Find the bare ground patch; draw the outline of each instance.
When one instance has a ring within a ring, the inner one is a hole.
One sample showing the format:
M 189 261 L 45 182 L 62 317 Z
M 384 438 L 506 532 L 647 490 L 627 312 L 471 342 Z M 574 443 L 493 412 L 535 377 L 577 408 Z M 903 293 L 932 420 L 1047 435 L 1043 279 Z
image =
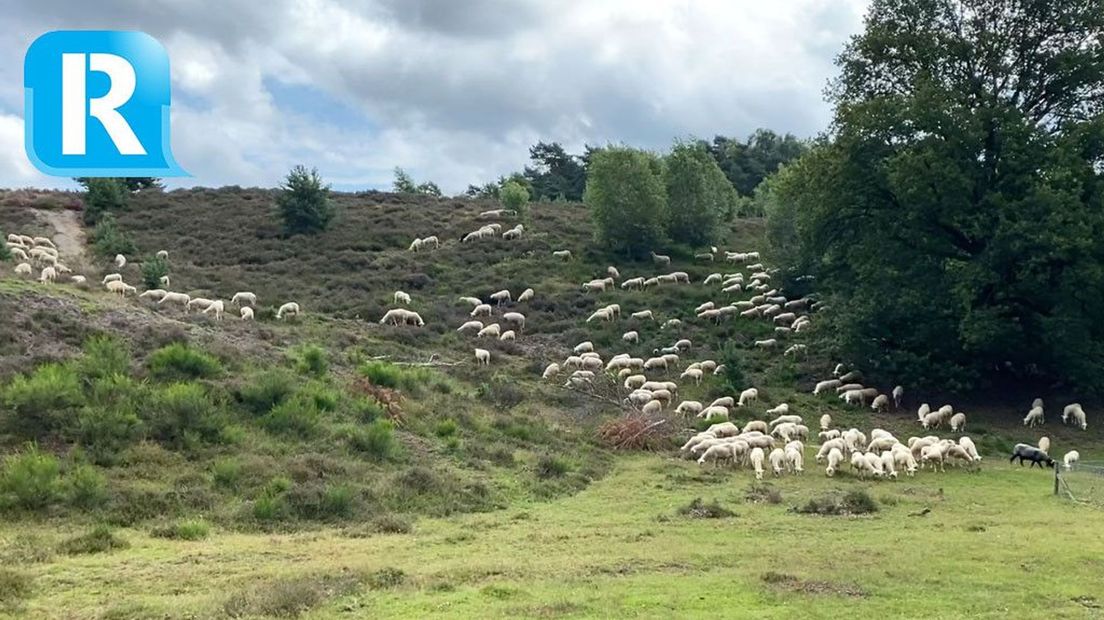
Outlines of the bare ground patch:
M 857 598 L 866 598 L 869 594 L 857 585 L 826 581 L 802 579 L 793 575 L 770 571 L 762 575 L 762 581 L 772 589 L 814 595 L 833 595 Z

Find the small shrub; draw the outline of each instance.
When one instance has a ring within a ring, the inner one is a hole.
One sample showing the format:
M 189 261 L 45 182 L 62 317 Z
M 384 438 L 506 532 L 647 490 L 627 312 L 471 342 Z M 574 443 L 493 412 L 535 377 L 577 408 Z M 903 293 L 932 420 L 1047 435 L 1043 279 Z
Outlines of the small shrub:
M 321 423 L 321 415 L 315 403 L 311 400 L 300 398 L 295 398 L 275 406 L 261 421 L 262 426 L 271 433 L 303 437 L 312 437 L 317 434 Z
M 216 486 L 227 489 L 236 490 L 240 483 L 243 473 L 243 469 L 241 463 L 237 459 L 231 458 L 227 458 L 215 462 L 212 467 L 212 478 Z
M 111 258 L 118 254 L 131 255 L 137 252 L 137 247 L 130 235 L 123 232 L 118 226 L 113 214 L 103 214 L 93 231 L 92 238 L 92 246 L 97 254 L 106 258 Z
M 155 528 L 151 531 L 151 536 L 158 538 L 193 541 L 205 539 L 209 534 L 209 526 L 205 521 L 198 519 L 193 519 L 173 523 Z
M 56 364 L 47 364 L 37 367 L 30 375 L 18 375 L 0 393 L 0 419 L 2 430 L 23 439 L 35 439 L 61 430 L 72 417 L 72 413 L 83 401 L 83 394 L 77 374 L 68 366 Z
M 31 595 L 32 585 L 32 579 L 25 574 L 6 568 L 0 568 L 0 608 L 9 611 L 19 610 L 22 602 Z
M 862 489 L 852 489 L 845 494 L 842 501 L 844 508 L 851 514 L 863 514 L 875 512 L 879 510 L 879 506 L 872 496 L 866 491 Z
M 201 385 L 193 383 L 177 383 L 165 387 L 154 394 L 153 402 L 146 412 L 151 436 L 175 448 L 190 447 L 196 440 L 203 439 L 210 440 L 218 438 L 221 422 L 218 415 L 218 407 L 209 397 L 205 388 Z
M 162 288 L 161 282 L 161 278 L 169 274 L 169 269 L 168 260 L 156 256 L 142 261 L 141 268 L 142 279 L 144 284 L 147 289 L 157 289 Z
M 94 380 L 115 376 L 125 376 L 129 374 L 131 361 L 131 354 L 125 342 L 115 337 L 101 335 L 87 339 L 82 348 L 83 354 L 76 362 L 76 371 L 85 381 L 90 382 Z
M 371 361 L 359 367 L 360 372 L 372 383 L 378 386 L 392 388 L 398 388 L 402 382 L 401 375 L 402 371 L 399 367 L 387 362 L 381 361 Z
M 794 507 L 794 511 L 803 514 L 834 515 L 865 514 L 878 511 L 878 505 L 874 499 L 867 491 L 860 489 L 853 489 L 843 494 L 833 493 L 809 499 L 803 506 Z
M 23 452 L 5 457 L 3 471 L 0 475 L 0 506 L 11 506 L 31 510 L 41 509 L 57 501 L 61 495 L 61 489 L 59 475 L 60 468 L 57 458 L 50 454 L 40 452 L 36 445 L 30 443 Z
M 277 579 L 232 596 L 223 606 L 223 610 L 230 618 L 253 617 L 270 617 L 295 618 L 322 603 L 325 598 L 325 594 L 319 583 L 311 578 L 303 578 Z
M 253 377 L 251 381 L 238 389 L 236 397 L 248 410 L 257 415 L 267 414 L 275 406 L 284 402 L 294 394 L 296 389 L 296 381 L 291 374 L 283 370 L 273 370 L 259 373 Z
M 397 450 L 397 442 L 394 436 L 393 426 L 390 421 L 383 419 L 378 419 L 361 428 L 356 429 L 349 437 L 350 446 L 358 452 L 378 461 L 384 461 L 393 458 Z
M 761 484 L 752 484 L 748 489 L 745 496 L 746 500 L 750 502 L 757 503 L 765 502 L 771 504 L 780 504 L 783 499 L 781 491 L 769 483 L 763 483 Z
M 694 499 L 687 505 L 679 508 L 678 513 L 681 515 L 692 518 L 707 518 L 711 519 L 728 518 L 736 516 L 736 513 L 723 507 L 720 503 L 715 500 L 709 504 L 705 504 L 700 497 Z
M 513 380 L 495 375 L 489 382 L 481 383 L 476 390 L 476 394 L 479 398 L 492 404 L 501 409 L 510 409 L 525 401 L 526 397 L 524 390 Z
M 295 352 L 293 356 L 295 363 L 296 370 L 301 374 L 317 378 L 324 376 L 328 370 L 329 366 L 327 351 L 318 345 L 306 345 Z
M 570 465 L 562 459 L 551 455 L 542 455 L 538 460 L 536 466 L 536 476 L 541 479 L 546 479 L 563 477 L 570 469 Z
M 329 199 L 329 186 L 324 184 L 316 169 L 308 170 L 305 166 L 298 165 L 292 168 L 281 185 L 276 200 L 278 211 L 283 223 L 285 234 L 313 234 L 325 230 L 334 216 L 334 209 Z
M 103 177 L 99 178 L 88 178 L 83 181 L 86 191 L 84 197 L 84 220 L 87 225 L 114 219 L 113 212 L 125 209 L 127 198 L 127 189 L 118 179 Z
M 69 472 L 64 481 L 65 497 L 68 504 L 74 507 L 84 509 L 91 509 L 99 507 L 106 503 L 108 495 L 104 476 L 91 466 L 85 465 L 79 465 Z
M 286 517 L 288 510 L 287 503 L 282 495 L 270 494 L 266 493 L 254 500 L 251 511 L 254 519 L 264 522 L 272 522 L 280 520 Z
M 458 432 L 458 426 L 455 420 L 451 419 L 440 420 L 435 426 L 434 431 L 435 435 L 441 438 L 453 437 Z
M 7 244 L 6 235 L 2 229 L 0 229 L 0 261 L 6 261 L 11 260 L 12 256 L 10 249 Z
M 98 525 L 88 533 L 67 539 L 59 545 L 59 552 L 68 555 L 76 555 L 102 553 L 118 549 L 124 549 L 130 546 L 127 541 L 116 536 L 107 525 Z
M 405 582 L 406 576 L 402 570 L 389 567 L 377 571 L 369 575 L 367 581 L 368 585 L 373 589 L 387 589 L 396 587 Z
M 153 378 L 161 380 L 188 380 L 214 377 L 221 373 L 221 365 L 216 358 L 205 353 L 194 349 L 183 343 L 172 343 L 152 353 L 149 358 L 148 363 L 150 374 Z
M 312 382 L 299 390 L 298 397 L 313 403 L 316 408 L 321 411 L 336 411 L 340 402 L 340 394 L 336 391 L 319 382 Z
M 380 533 L 389 533 L 406 534 L 413 531 L 413 524 L 406 518 L 391 514 L 383 514 L 374 518 L 370 524 L 373 531 Z
M 121 452 L 141 439 L 143 431 L 142 421 L 129 403 L 112 404 L 83 407 L 77 416 L 75 433 L 78 443 L 87 451 L 94 462 L 101 465 L 111 465 L 115 464 Z

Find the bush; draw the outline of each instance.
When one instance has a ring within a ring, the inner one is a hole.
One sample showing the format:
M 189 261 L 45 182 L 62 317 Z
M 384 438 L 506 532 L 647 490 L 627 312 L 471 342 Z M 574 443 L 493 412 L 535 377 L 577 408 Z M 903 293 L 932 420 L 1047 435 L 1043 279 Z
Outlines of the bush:
M 143 437 L 143 426 L 141 420 L 133 408 L 125 405 L 113 404 L 83 407 L 77 417 L 76 440 L 84 448 L 95 463 L 102 465 L 115 465 L 120 453 Z
M 266 493 L 255 499 L 252 508 L 252 515 L 256 520 L 264 522 L 271 522 L 284 519 L 287 515 L 287 504 L 282 494 Z
M 527 215 L 528 202 L 530 198 L 529 193 L 526 187 L 515 181 L 511 180 L 503 184 L 499 192 L 499 198 L 504 208 L 516 210 L 519 215 L 523 217 Z
M 455 436 L 458 430 L 458 426 L 455 420 L 449 419 L 439 421 L 435 426 L 434 431 L 435 435 L 441 438 L 445 438 Z
M 212 467 L 212 477 L 213 481 L 217 486 L 229 489 L 237 489 L 243 474 L 243 468 L 241 464 L 237 459 L 231 458 L 227 458 L 215 462 Z
M 543 455 L 537 460 L 536 471 L 537 478 L 544 479 L 563 477 L 570 469 L 570 465 L 565 461 L 557 457 L 550 455 Z
M 316 345 L 307 345 L 302 347 L 293 354 L 297 371 L 301 374 L 319 378 L 325 375 L 328 369 L 327 353 L 325 349 Z
M 23 452 L 5 457 L 3 471 L 0 475 L 0 506 L 34 510 L 43 508 L 57 501 L 61 494 L 59 475 L 60 468 L 57 458 L 50 454 L 40 452 L 36 444 L 29 444 Z
M 147 289 L 157 289 L 162 288 L 161 282 L 161 278 L 169 274 L 169 267 L 167 259 L 155 256 L 142 261 L 141 268 L 142 279 L 144 284 Z
M 377 571 L 368 576 L 367 583 L 373 589 L 387 589 L 396 587 L 404 583 L 406 576 L 402 570 L 389 567 Z
M 105 478 L 93 467 L 86 465 L 79 465 L 69 472 L 64 482 L 66 502 L 71 506 L 85 510 L 100 507 L 107 501 L 108 497 Z
M 312 234 L 325 230 L 334 216 L 334 211 L 329 199 L 329 187 L 324 185 L 316 169 L 307 170 L 304 166 L 296 165 L 287 175 L 276 199 L 277 209 L 282 220 L 285 234 Z
M 373 531 L 380 533 L 393 533 L 406 534 L 413 531 L 413 525 L 409 519 L 391 514 L 382 514 L 373 519 L 370 525 Z
M 769 483 L 753 483 L 748 489 L 745 495 L 746 500 L 753 503 L 764 502 L 772 504 L 777 504 L 781 503 L 783 498 L 781 491 Z
M 0 568 L 0 608 L 9 611 L 18 610 L 22 601 L 31 595 L 32 581 L 27 575 L 5 568 Z
M 73 411 L 82 403 L 83 397 L 80 382 L 76 374 L 70 367 L 57 364 L 45 364 L 37 368 L 29 375 L 18 375 L 0 393 L 0 402 L 8 411 L 0 412 L 0 425 L 3 431 L 24 439 L 35 439 L 59 431 L 71 420 Z
M 728 518 L 736 516 L 736 513 L 725 508 L 715 500 L 709 504 L 705 504 L 700 497 L 691 501 L 688 505 L 681 507 L 678 511 L 680 515 L 686 516 L 692 518 L 707 518 L 711 519 Z
M 173 523 L 153 528 L 151 532 L 151 536 L 157 538 L 192 541 L 201 540 L 205 538 L 209 535 L 209 527 L 207 523 L 200 519 L 193 519 Z
M 193 446 L 196 440 L 214 440 L 218 438 L 221 427 L 221 421 L 217 405 L 209 398 L 206 390 L 202 385 L 191 383 L 175 383 L 155 392 L 153 400 L 146 414 L 148 420 L 151 437 L 178 449 Z
M 321 411 L 334 411 L 338 408 L 341 398 L 338 391 L 330 388 L 320 382 L 312 382 L 299 390 L 297 397 L 305 401 L 313 403 L 316 408 Z
M 149 356 L 148 365 L 151 377 L 161 380 L 185 380 L 214 377 L 221 373 L 221 365 L 216 358 L 201 351 L 196 350 L 183 343 L 173 343 L 155 351 Z
M 130 546 L 127 541 L 116 536 L 107 525 L 98 525 L 88 533 L 65 540 L 59 546 L 59 552 L 69 555 L 76 555 L 102 553 L 118 549 L 124 549 Z
M 361 576 L 354 573 L 344 572 L 331 576 L 306 576 L 271 580 L 242 591 L 230 597 L 223 606 L 223 612 L 229 618 L 264 617 L 295 618 L 323 603 L 327 597 L 348 595 L 360 587 Z
M 133 240 L 130 236 L 119 229 L 113 214 L 105 213 L 96 225 L 92 235 L 92 245 L 96 253 L 107 258 L 113 258 L 116 254 L 131 255 L 137 252 L 137 247 Z
M 405 368 L 383 361 L 371 361 L 361 366 L 359 370 L 372 384 L 382 387 L 399 389 L 416 394 L 422 387 L 437 382 L 435 374 L 430 369 L 413 367 Z
M 393 458 L 397 451 L 397 442 L 394 436 L 393 424 L 388 420 L 384 419 L 378 419 L 360 428 L 355 429 L 349 436 L 349 445 L 356 451 L 378 461 L 383 461 Z
M 127 195 L 127 188 L 115 178 L 88 178 L 83 181 L 86 189 L 84 200 L 84 210 L 83 214 L 85 223 L 91 225 L 114 217 L 112 212 L 122 210 L 126 207 Z
M 664 172 L 669 210 L 668 233 L 673 240 L 693 246 L 705 245 L 714 240 L 716 225 L 721 216 L 734 210 L 738 194 L 702 142 L 676 144 L 666 159 Z
M 296 397 L 277 405 L 265 416 L 261 420 L 262 426 L 268 431 L 275 434 L 285 434 L 300 437 L 313 437 L 317 432 L 321 423 L 321 414 L 313 400 Z
M 294 394 L 296 387 L 296 380 L 291 374 L 283 370 L 273 370 L 259 373 L 247 384 L 238 389 L 237 398 L 248 410 L 257 415 L 263 415 L 267 413 L 276 405 L 284 402 Z
M 841 495 L 837 493 L 830 494 L 810 499 L 806 504 L 794 508 L 795 512 L 803 514 L 838 515 L 864 514 L 879 511 L 879 506 L 872 496 L 866 491 L 861 489 L 853 489 Z
M 591 211 L 599 241 L 604 248 L 634 257 L 647 256 L 648 252 L 660 246 L 665 239 L 665 227 L 667 220 L 666 192 L 661 179 L 662 164 L 654 155 L 640 150 L 623 147 L 607 147 L 591 154 L 587 170 L 587 181 L 584 200 Z
M 0 261 L 4 261 L 11 260 L 12 256 L 10 249 L 7 244 L 6 239 L 6 235 L 2 229 L 0 229 Z
M 130 373 L 131 355 L 129 349 L 124 341 L 111 336 L 99 335 L 90 338 L 84 342 L 82 349 L 82 355 L 75 363 L 76 372 L 87 382 L 116 375 L 125 376 Z

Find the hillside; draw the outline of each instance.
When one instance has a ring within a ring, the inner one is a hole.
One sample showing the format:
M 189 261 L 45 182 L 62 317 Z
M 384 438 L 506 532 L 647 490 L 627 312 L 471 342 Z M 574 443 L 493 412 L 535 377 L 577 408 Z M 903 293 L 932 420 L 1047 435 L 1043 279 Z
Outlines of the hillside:
M 56 485 L 44 496 L 5 495 L 2 508 L 11 520 L 0 554 L 36 585 L 17 603 L 47 617 L 222 615 L 282 615 L 253 599 L 306 596 L 325 618 L 344 605 L 414 617 L 452 600 L 469 616 L 490 603 L 499 615 L 631 615 L 606 598 L 577 591 L 593 576 L 654 612 L 669 605 L 645 593 L 670 573 L 703 578 L 691 590 L 714 581 L 709 522 L 681 522 L 676 509 L 697 496 L 720 499 L 753 522 L 750 536 L 776 536 L 772 524 L 786 508 L 759 500 L 747 469 L 706 471 L 675 458 L 674 447 L 704 422 L 663 413 L 658 454 L 627 456 L 599 440 L 598 428 L 627 414 L 619 382 L 600 374 L 591 390 L 570 390 L 539 377 L 548 362 L 563 362 L 575 344 L 590 340 L 605 359 L 620 351 L 644 358 L 684 337 L 694 343 L 682 361 L 724 361 L 733 371 L 693 385 L 674 370 L 656 377 L 679 381 L 678 400 L 710 401 L 755 385 L 760 400 L 734 414 L 742 423 L 785 401 L 811 425 L 825 412 L 841 427 L 886 428 L 903 438 L 919 432 L 914 413 L 919 402 L 943 403 L 944 395 L 906 393 L 904 412 L 873 413 L 809 391 L 832 371 L 831 335 L 815 328 L 783 340 L 809 345 L 810 355 L 790 357 L 752 344 L 774 334 L 768 321 L 736 318 L 716 324 L 692 316 L 698 304 L 746 299 L 701 285 L 707 274 L 738 269 L 693 259 L 693 248 L 669 248 L 671 267 L 626 262 L 596 249 L 586 208 L 578 204 L 533 204 L 522 240 L 460 243 L 462 235 L 490 221 L 477 216 L 497 203 L 374 193 L 335 195 L 339 216 L 328 232 L 282 239 L 267 190 L 227 188 L 138 193 L 117 221 L 141 250 L 121 272 L 127 283 L 140 284 L 140 262 L 160 250 L 169 251 L 171 289 L 224 300 L 244 289 L 258 294 L 257 321 L 239 321 L 232 306 L 224 319 L 107 293 L 96 283 L 115 266 L 86 247 L 61 245 L 63 260 L 93 284 L 42 284 L 0 267 L 0 414 L 8 472 L 34 455 L 57 459 Z M 828 483 L 808 452 L 805 476 L 775 480 L 786 503 L 805 502 L 827 490 L 868 489 L 884 508 L 877 528 L 895 528 L 907 512 L 940 502 L 939 527 L 955 528 L 954 543 L 969 544 L 963 520 L 1013 536 L 1031 536 L 1030 523 L 1000 521 L 1003 501 L 1038 502 L 1050 489 L 1046 474 L 1025 477 L 1000 463 L 1014 442 L 1036 441 L 1040 431 L 1022 428 L 1022 394 L 975 394 L 953 401 L 970 415 L 967 430 L 986 457 L 981 476 L 951 467 L 946 474 L 922 472 L 895 491 L 847 473 Z M 770 555 L 723 561 L 739 575 L 741 592 L 783 610 L 785 600 L 753 564 L 834 587 L 920 597 L 883 582 L 828 577 L 830 558 L 817 556 L 803 569 Z M 69 195 L 0 194 L 0 230 L 55 237 L 78 218 Z M 528 317 L 515 342 L 481 339 L 455 332 L 471 310 L 458 296 L 482 298 L 504 287 L 514 294 L 533 287 L 535 299 L 506 307 Z M 95 580 L 101 571 L 135 560 L 143 567 L 123 572 L 119 587 L 130 591 L 165 558 L 217 556 L 214 566 L 162 576 L 147 593 L 109 604 L 79 585 L 64 585 L 55 570 Z M 1056 454 L 1077 446 L 1085 460 L 1101 459 L 1102 427 L 1091 418 L 1087 433 L 1055 423 L 1056 409 L 1072 395 L 1047 393 L 1048 425 Z M 685 270 L 692 284 L 585 294 L 580 283 L 603 276 L 613 264 L 624 278 Z M 135 548 L 113 552 L 94 567 L 64 549 L 96 524 L 107 524 Z M 719 245 L 724 250 L 765 250 L 761 219 L 727 221 Z M 421 328 L 379 325 L 396 289 L 406 291 L 427 325 Z M 565 540 L 617 546 L 616 556 L 575 561 Z M 824 549 L 834 557 L 869 551 L 886 540 L 849 532 L 851 550 Z M 1049 575 L 1086 553 L 1063 534 L 1064 555 L 1038 570 Z M 1031 520 L 1071 519 L 1069 507 L 1047 497 Z M 942 570 L 981 569 L 1004 557 L 992 540 L 984 557 Z M 619 321 L 584 323 L 589 313 L 612 302 L 623 307 Z M 433 233 L 443 241 L 439 251 L 408 252 L 410 239 Z M 524 561 L 530 543 L 550 554 L 553 569 L 539 570 Z M 301 303 L 303 315 L 278 322 L 274 309 L 287 300 Z M 498 555 L 490 531 L 507 531 L 515 552 Z M 265 540 L 281 541 L 270 565 L 258 559 Z M 1079 573 L 1061 605 L 1080 611 L 1073 599 L 1086 576 Z M 353 561 L 331 561 L 348 544 L 366 555 Z M 472 351 L 477 346 L 492 351 L 490 366 L 476 366 Z M 280 566 L 291 556 L 308 562 L 304 575 Z M 628 313 L 653 309 L 656 321 L 635 321 Z M 969 499 L 979 480 L 990 486 L 983 499 Z M 586 517 L 579 531 L 567 523 L 576 509 Z M 1099 523 L 1098 511 L 1076 509 L 1077 517 Z M 637 345 L 620 340 L 629 328 L 641 332 Z M 187 542 L 188 529 L 203 529 L 203 542 Z M 575 259 L 564 263 L 551 254 L 569 248 Z M 71 387 L 64 402 L 54 397 L 58 385 Z M 602 518 L 609 501 L 623 516 Z M 616 522 L 616 543 L 600 531 Z M 683 320 L 679 327 L 659 329 L 671 317 Z M 970 595 L 966 583 L 948 601 Z M 927 541 L 919 525 L 909 539 Z M 395 569 L 395 583 L 377 584 Z M 972 517 L 979 501 L 985 517 Z

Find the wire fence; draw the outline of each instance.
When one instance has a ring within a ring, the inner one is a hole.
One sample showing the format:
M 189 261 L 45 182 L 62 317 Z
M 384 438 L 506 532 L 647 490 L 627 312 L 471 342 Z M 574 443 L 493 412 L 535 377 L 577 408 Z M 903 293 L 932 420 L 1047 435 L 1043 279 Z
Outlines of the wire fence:
M 1061 463 L 1057 463 L 1055 479 L 1055 493 L 1076 502 L 1090 505 L 1104 509 L 1104 462 L 1082 462 L 1074 463 L 1071 469 L 1066 469 Z

